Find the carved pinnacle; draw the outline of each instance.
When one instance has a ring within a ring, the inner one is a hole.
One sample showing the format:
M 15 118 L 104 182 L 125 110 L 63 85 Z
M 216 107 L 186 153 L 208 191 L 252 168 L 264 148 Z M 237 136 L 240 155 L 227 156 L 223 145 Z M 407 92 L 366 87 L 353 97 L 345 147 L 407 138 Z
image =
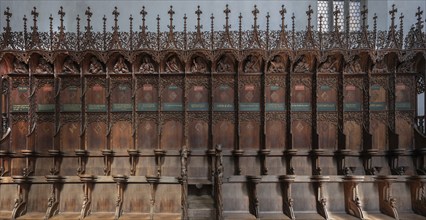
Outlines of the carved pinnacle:
M 198 33 L 203 27 L 204 26 L 200 25 L 200 16 L 202 13 L 201 9 L 200 11 L 200 7 L 198 4 L 197 9 L 195 12 L 195 13 L 197 16 L 197 25 L 196 27 Z
M 423 27 L 422 23 L 423 23 L 422 17 L 423 11 L 420 10 L 420 8 L 419 6 L 415 15 L 417 17 L 417 21 L 416 25 L 418 30 L 421 30 Z
M 59 12 L 58 10 L 58 15 L 60 15 L 60 27 L 58 27 L 61 33 L 65 30 L 65 28 L 63 24 L 64 20 L 64 17 L 66 13 L 63 11 L 63 7 L 61 5 Z
M 366 24 L 367 15 L 368 13 L 368 8 L 367 10 L 366 5 L 363 5 L 363 10 L 361 11 L 362 19 L 363 23 L 362 21 L 362 29 L 367 29 L 368 27 Z
M 228 31 L 229 31 L 229 28 L 231 28 L 231 25 L 229 25 L 229 13 L 232 11 L 228 8 L 228 4 L 226 4 L 226 7 L 224 11 L 226 18 L 225 16 L 226 22 L 226 24 L 224 26 L 225 30 Z

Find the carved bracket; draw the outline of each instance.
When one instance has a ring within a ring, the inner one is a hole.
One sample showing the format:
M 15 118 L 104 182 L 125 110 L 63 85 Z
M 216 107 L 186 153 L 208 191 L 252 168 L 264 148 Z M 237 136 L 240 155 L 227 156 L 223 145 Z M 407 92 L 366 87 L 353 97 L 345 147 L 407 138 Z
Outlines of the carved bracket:
M 49 175 L 45 177 L 47 182 L 51 183 L 52 184 L 51 189 L 51 194 L 48 200 L 48 207 L 45 214 L 45 219 L 48 219 L 58 214 L 59 212 L 59 206 L 60 198 L 59 200 L 60 183 L 63 179 L 62 177 L 55 175 Z
M 216 206 L 216 219 L 218 220 L 222 220 L 223 218 L 223 205 L 222 192 L 223 174 L 224 170 L 223 163 L 222 151 L 222 147 L 221 145 L 217 145 L 215 151 L 215 170 L 214 174 L 215 184 L 215 195 L 214 195 Z
M 13 207 L 11 219 L 15 219 L 26 214 L 27 210 L 28 192 L 29 194 L 30 185 L 28 184 L 30 180 L 28 176 L 12 176 L 14 182 L 18 184 L 17 187 L 17 196 Z
M 154 219 L 155 199 L 155 196 L 158 183 L 159 182 L 161 177 L 157 176 L 146 176 L 147 181 L 150 185 L 150 219 Z
M 96 177 L 92 175 L 81 175 L 80 177 L 80 181 L 84 183 L 83 188 L 84 195 L 82 196 L 84 197 L 83 202 L 80 213 L 80 220 L 81 220 L 90 215 L 91 211 L 91 202 L 92 198 L 93 182 L 95 181 Z
M 293 200 L 291 196 L 291 183 L 293 183 L 295 178 L 295 176 L 291 175 L 281 175 L 283 176 L 279 176 L 279 179 L 282 184 L 283 198 L 283 210 L 284 214 L 288 216 L 291 219 L 296 219 L 295 216 L 293 206 Z
M 395 177 L 385 176 L 379 176 L 375 179 L 378 183 L 379 191 L 379 202 L 380 210 L 383 214 L 387 215 L 396 219 L 399 219 L 398 214 L 396 207 L 396 198 L 393 197 L 391 191 L 391 183 L 397 179 Z
M 322 216 L 323 218 L 328 219 L 329 219 L 329 216 L 327 206 L 326 208 L 327 199 L 324 194 L 323 185 L 322 187 L 323 182 L 330 180 L 328 176 L 324 176 L 316 175 L 311 178 L 314 185 L 314 189 L 316 198 L 316 206 L 318 214 Z
M 257 218 L 259 218 L 259 201 L 257 193 L 257 183 L 258 185 L 261 181 L 261 177 L 259 176 L 247 176 L 248 185 L 249 193 L 249 209 L 251 214 L 253 215 Z
M 345 209 L 347 213 L 356 217 L 360 219 L 365 219 L 365 216 L 363 210 L 362 211 L 361 201 L 359 197 L 358 190 L 358 186 L 359 182 L 363 181 L 364 177 L 360 176 L 347 176 L 343 178 L 344 182 L 344 187 L 345 205 Z
M 426 191 L 425 187 L 426 177 L 420 176 L 414 176 L 407 179 L 410 181 L 411 197 L 412 210 L 417 214 L 424 216 L 426 216 L 426 198 L 425 191 Z
M 117 220 L 121 217 L 123 211 L 122 209 L 124 194 L 125 184 L 127 181 L 128 177 L 124 175 L 115 175 L 114 177 L 113 175 L 113 179 L 117 184 L 117 193 L 116 208 L 114 216 L 114 219 Z

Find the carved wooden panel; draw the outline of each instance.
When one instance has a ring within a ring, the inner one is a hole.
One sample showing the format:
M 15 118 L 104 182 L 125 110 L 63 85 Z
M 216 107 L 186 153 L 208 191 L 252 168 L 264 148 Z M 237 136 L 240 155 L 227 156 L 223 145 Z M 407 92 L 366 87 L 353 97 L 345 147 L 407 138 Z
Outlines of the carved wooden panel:
M 158 76 L 148 76 L 144 77 L 137 77 L 137 82 L 136 103 L 136 111 L 157 111 L 158 107 L 158 79 L 157 81 Z
M 157 115 L 155 114 L 150 114 L 142 113 L 144 114 L 139 114 L 137 120 L 137 128 L 136 145 L 139 150 L 148 149 L 153 149 L 157 148 L 159 142 L 158 141 L 158 136 Z

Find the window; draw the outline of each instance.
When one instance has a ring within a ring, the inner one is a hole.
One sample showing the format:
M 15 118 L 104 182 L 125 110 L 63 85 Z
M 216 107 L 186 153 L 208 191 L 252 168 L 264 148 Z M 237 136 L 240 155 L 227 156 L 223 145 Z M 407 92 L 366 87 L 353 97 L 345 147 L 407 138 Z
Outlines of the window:
M 349 31 L 358 31 L 360 28 L 360 20 L 361 0 L 318 0 L 318 14 L 317 12 L 318 20 L 318 31 L 319 29 L 320 23 L 322 27 L 322 31 L 332 31 L 334 28 L 335 16 L 337 16 L 337 24 L 340 31 L 346 30 L 346 17 L 350 15 L 349 22 Z M 339 13 L 333 13 L 336 11 L 336 7 Z M 322 16 L 322 19 L 319 18 Z

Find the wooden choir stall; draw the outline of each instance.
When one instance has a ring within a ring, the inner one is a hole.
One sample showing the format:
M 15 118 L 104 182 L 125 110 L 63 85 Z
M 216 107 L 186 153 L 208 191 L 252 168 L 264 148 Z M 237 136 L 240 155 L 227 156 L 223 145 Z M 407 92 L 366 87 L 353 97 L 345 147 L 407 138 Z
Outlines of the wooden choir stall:
M 377 16 L 373 16 L 374 23 L 367 26 L 368 10 L 364 7 L 361 11 L 361 29 L 355 32 L 349 31 L 349 19 L 345 28 L 339 29 L 336 18 L 333 31 L 314 30 L 312 22 L 313 12 L 310 5 L 306 14 L 307 27 L 302 31 L 296 31 L 294 14 L 287 20 L 285 6 L 272 12 L 278 14 L 281 27 L 270 27 L 270 14 L 266 14 L 266 23 L 259 23 L 260 13 L 255 5 L 251 15 L 238 15 L 239 27 L 230 28 L 230 9 L 227 4 L 223 14 L 202 16 L 200 6 L 196 12 L 195 31 L 187 31 L 187 25 L 194 25 L 187 17 L 175 18 L 172 5 L 165 19 L 152 15 L 142 6 L 139 18 L 130 16 L 130 30 L 118 30 L 119 9 L 115 7 L 111 18 L 92 18 L 93 13 L 89 7 L 77 19 L 77 32 L 65 32 L 64 19 L 70 19 L 62 6 L 56 15 L 49 18 L 50 32 L 39 32 L 37 7 L 23 17 L 24 31 L 13 31 L 10 23 L 13 12 L 8 7 L 4 13 L 5 27 L 0 37 L 0 111 L 0 219 L 304 219 L 426 219 L 426 145 L 425 118 L 417 116 L 418 103 L 417 94 L 425 92 L 426 56 L 426 40 L 421 9 L 412 13 L 418 20 L 404 37 L 403 30 L 403 16 L 396 17 L 397 9 L 393 6 L 390 12 L 391 24 L 388 31 L 377 31 Z M 215 16 L 225 16 L 223 30 L 215 30 Z M 148 31 L 146 19 L 156 19 L 157 25 Z M 94 22 L 102 22 L 102 31 L 94 32 L 92 26 Z M 201 18 L 209 18 L 210 27 L 201 27 Z M 251 22 L 251 30 L 241 30 L 243 22 Z M 174 30 L 174 22 L 183 22 L 183 30 Z M 52 22 L 57 19 L 60 23 L 58 29 L 53 28 Z M 168 30 L 162 33 L 159 28 L 167 23 Z

